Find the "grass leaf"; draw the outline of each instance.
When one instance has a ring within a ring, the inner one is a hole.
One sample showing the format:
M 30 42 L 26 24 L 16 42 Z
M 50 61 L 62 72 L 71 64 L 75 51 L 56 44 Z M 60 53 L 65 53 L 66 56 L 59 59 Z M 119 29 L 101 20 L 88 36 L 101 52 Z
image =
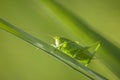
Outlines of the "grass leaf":
M 0 28 L 18 37 L 24 40 L 25 41 L 26 41 L 35 46 L 38 48 L 39 48 L 45 51 L 51 55 L 62 61 L 73 68 L 74 69 L 80 72 L 86 76 L 87 77 L 93 80 L 95 79 L 100 80 L 107 80 L 107 79 L 99 74 L 84 66 L 78 62 L 74 59 L 63 53 L 50 45 L 45 43 L 45 42 L 42 41 L 27 33 L 11 24 L 6 21 L 2 19 L 0 19 Z

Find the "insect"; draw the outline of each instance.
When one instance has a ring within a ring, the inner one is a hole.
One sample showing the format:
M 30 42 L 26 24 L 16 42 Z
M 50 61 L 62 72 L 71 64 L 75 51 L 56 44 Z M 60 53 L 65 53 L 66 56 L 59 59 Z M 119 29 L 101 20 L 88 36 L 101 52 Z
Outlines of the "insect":
M 87 66 L 91 61 L 96 52 L 100 46 L 100 43 L 98 42 L 93 52 L 92 53 L 88 50 L 93 46 L 95 46 L 95 44 L 91 45 L 92 46 L 87 46 L 85 47 L 81 45 L 76 42 L 75 42 L 63 37 L 59 37 L 57 36 L 52 38 L 55 40 L 55 44 L 53 46 L 59 50 L 73 58 L 74 58 L 84 65 Z

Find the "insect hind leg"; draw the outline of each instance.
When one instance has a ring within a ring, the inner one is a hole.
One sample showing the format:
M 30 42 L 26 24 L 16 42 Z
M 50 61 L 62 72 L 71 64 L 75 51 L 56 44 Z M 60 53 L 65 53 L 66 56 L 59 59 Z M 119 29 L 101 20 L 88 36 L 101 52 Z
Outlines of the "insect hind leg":
M 89 64 L 96 53 L 100 46 L 101 45 L 100 42 L 99 42 L 96 47 L 93 53 L 92 54 L 92 55 L 89 60 L 87 64 L 88 65 Z M 92 44 L 92 46 L 93 46 L 93 45 Z

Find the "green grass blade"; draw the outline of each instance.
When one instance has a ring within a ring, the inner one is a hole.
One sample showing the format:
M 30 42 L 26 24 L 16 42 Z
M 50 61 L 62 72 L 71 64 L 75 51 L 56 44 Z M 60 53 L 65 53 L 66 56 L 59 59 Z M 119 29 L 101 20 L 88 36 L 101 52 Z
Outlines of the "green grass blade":
M 72 34 L 76 37 L 80 37 L 79 38 L 83 39 L 83 41 L 88 42 L 93 42 L 100 41 L 102 46 L 102 48 L 101 46 L 98 54 L 98 55 L 101 59 L 100 60 L 114 75 L 115 73 L 115 76 L 120 78 L 119 73 L 120 75 L 120 68 L 119 70 L 120 63 L 119 65 L 120 57 L 120 48 L 115 45 L 114 44 L 110 42 L 111 41 L 105 38 L 101 35 L 99 34 L 95 31 L 91 29 L 89 25 L 88 25 L 81 19 L 76 16 L 70 11 L 56 1 L 54 0 L 48 0 L 44 1 L 44 2 L 48 9 L 49 8 L 59 20 L 63 22 L 64 26 L 65 24 L 68 29 L 68 30 L 72 30 L 70 31 L 74 33 Z M 108 75 L 111 76 L 113 75 Z
M 51 55 L 62 61 L 73 68 L 74 69 L 80 72 L 89 78 L 93 80 L 95 79 L 100 80 L 107 80 L 107 79 L 99 74 L 84 66 L 78 62 L 74 59 L 61 52 L 55 48 L 48 44 L 47 44 L 44 42 L 36 38 L 20 29 L 9 23 L 2 19 L 0 19 L 0 28 L 18 37 L 24 40 L 37 47 L 38 48 L 39 48 L 45 51 Z

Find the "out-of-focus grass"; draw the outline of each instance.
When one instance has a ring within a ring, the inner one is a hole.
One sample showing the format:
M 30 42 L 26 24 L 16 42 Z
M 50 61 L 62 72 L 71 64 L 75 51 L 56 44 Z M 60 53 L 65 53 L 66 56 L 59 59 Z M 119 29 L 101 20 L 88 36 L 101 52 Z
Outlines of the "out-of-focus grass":
M 73 80 L 85 79 L 80 74 L 73 70 L 60 63 L 53 58 L 45 54 L 42 54 L 46 52 L 44 52 L 35 48 L 13 36 L 3 31 L 0 31 L 0 35 L 2 36 L 0 43 L 0 53 L 1 51 L 0 58 L 0 64 L 1 64 L 0 68 L 1 80 L 16 80 L 20 79 L 25 80 L 34 80 L 32 79 L 41 80 L 39 79 L 46 80 L 71 80 L 75 79 Z M 49 34 L 67 37 L 67 38 L 81 42 L 80 35 L 76 36 L 75 31 L 73 32 L 60 22 L 58 20 L 49 10 L 46 10 L 46 8 L 40 0 L 40 2 L 36 0 L 19 0 L 21 1 L 15 0 L 1 0 L 0 5 L 0 17 L 1 17 L 20 27 L 26 31 L 40 38 L 48 43 L 49 43 L 53 40 L 47 35 Z M 96 0 L 98 1 L 91 0 L 93 1 L 85 0 L 86 1 L 80 0 L 69 0 L 71 1 L 65 0 L 56 0 L 58 1 L 66 7 L 70 9 L 74 12 L 79 16 L 80 16 L 85 20 L 91 24 L 95 29 L 99 29 L 101 33 L 107 34 L 109 36 L 107 36 L 109 40 L 114 42 L 114 40 L 119 42 L 120 38 L 119 37 L 119 15 L 119 1 L 117 0 Z M 99 62 L 100 59 L 100 61 L 106 58 L 113 57 L 110 61 L 111 61 L 112 66 L 108 66 L 113 69 L 117 69 L 115 71 L 119 72 L 119 68 L 113 68 L 114 64 L 119 64 L 118 60 L 116 61 L 113 60 L 115 57 L 109 55 L 103 56 L 102 57 L 99 55 L 106 54 L 99 52 L 99 49 L 96 55 L 99 60 L 95 59 L 90 64 L 90 68 L 91 68 L 98 72 L 103 73 L 108 76 L 109 75 L 110 80 L 120 80 L 115 78 L 116 76 L 105 66 Z M 89 44 L 94 43 L 94 41 L 90 42 L 82 40 L 83 43 Z M 50 63 L 52 64 L 48 67 L 46 66 Z M 109 38 L 109 37 L 113 39 L 109 39 Z
M 113 44 L 115 43 L 111 43 L 110 40 L 109 40 L 103 36 L 97 33 L 97 31 L 92 30 L 86 23 L 81 20 L 83 19 L 76 18 L 78 17 L 74 15 L 76 14 L 73 14 L 63 6 L 56 1 L 55 0 L 52 0 L 44 2 L 47 4 L 48 8 L 50 8 L 54 13 L 60 20 L 61 22 L 62 20 L 62 23 L 66 25 L 69 30 L 71 30 L 71 31 L 74 35 L 75 36 L 81 38 L 81 40 L 83 40 L 85 42 L 93 42 L 100 41 L 102 46 L 101 47 L 98 53 L 98 57 L 100 57 L 100 61 L 102 61 L 97 64 L 99 64 L 103 63 L 103 67 L 105 65 L 110 70 L 112 74 L 109 74 L 108 72 L 109 79 L 111 79 L 110 76 L 113 76 L 115 73 L 116 77 L 119 77 L 120 72 L 119 69 L 120 63 L 119 65 L 120 57 L 119 59 L 120 55 L 120 48 L 115 45 Z M 98 72 L 100 70 L 102 70 L 102 66 L 99 66 L 98 68 Z M 106 72 L 108 71 L 106 69 L 106 71 L 103 69 L 103 73 L 104 71 Z

